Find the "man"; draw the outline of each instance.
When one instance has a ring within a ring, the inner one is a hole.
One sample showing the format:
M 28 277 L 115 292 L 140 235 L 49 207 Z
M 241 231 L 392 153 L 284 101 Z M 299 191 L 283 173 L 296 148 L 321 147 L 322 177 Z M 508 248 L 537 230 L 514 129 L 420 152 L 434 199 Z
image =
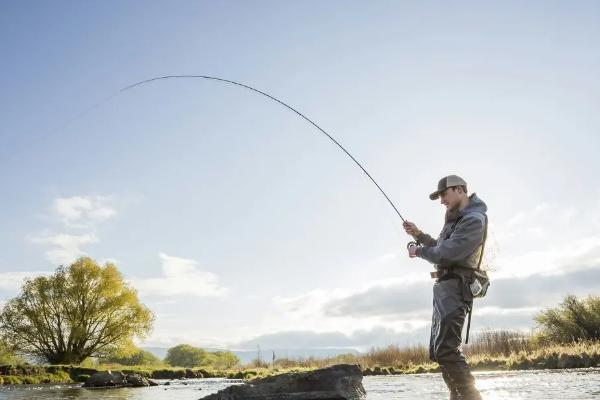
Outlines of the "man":
M 433 312 L 429 352 L 431 359 L 439 363 L 443 378 L 450 391 L 450 400 L 474 400 L 481 399 L 481 395 L 474 385 L 474 379 L 461 351 L 462 331 L 466 316 L 472 305 L 473 296 L 469 284 L 472 280 L 474 270 L 479 268 L 484 245 L 487 226 L 486 205 L 475 194 L 468 196 L 467 183 L 461 178 L 455 175 L 450 175 L 439 180 L 438 189 L 429 196 L 431 200 L 439 199 L 447 209 L 444 226 L 437 240 L 424 233 L 412 222 L 404 222 L 404 230 L 416 239 L 418 246 L 409 246 L 409 256 L 422 258 L 435 265 L 436 271 L 431 276 L 436 279 L 433 290 Z

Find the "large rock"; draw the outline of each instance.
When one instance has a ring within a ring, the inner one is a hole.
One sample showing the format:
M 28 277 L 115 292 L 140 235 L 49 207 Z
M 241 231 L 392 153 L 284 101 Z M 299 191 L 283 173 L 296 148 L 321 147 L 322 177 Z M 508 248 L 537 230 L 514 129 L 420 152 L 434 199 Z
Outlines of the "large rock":
M 83 386 L 86 387 L 98 387 L 123 386 L 126 381 L 125 375 L 121 372 L 113 372 L 109 371 L 96 373 L 89 378 Z
M 100 372 L 93 375 L 86 381 L 83 387 L 137 387 L 156 386 L 157 384 L 138 374 L 130 374 L 126 375 L 121 372 L 115 372 L 107 371 L 105 372 Z
M 362 400 L 366 399 L 366 393 L 362 383 L 362 374 L 359 366 L 343 364 L 321 369 L 315 371 L 298 373 L 289 373 L 266 378 L 257 379 L 244 384 L 230 387 L 203 398 L 200 400 Z

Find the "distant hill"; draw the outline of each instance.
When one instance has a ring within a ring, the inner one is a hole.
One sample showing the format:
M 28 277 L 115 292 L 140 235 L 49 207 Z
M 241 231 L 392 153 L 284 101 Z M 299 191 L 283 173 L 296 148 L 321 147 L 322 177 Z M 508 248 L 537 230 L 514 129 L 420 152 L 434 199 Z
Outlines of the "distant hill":
M 360 353 L 354 349 L 340 348 L 308 348 L 304 349 L 276 349 L 272 350 L 268 349 L 261 349 L 261 357 L 262 361 L 271 362 L 274 351 L 276 358 L 304 358 L 313 357 L 320 358 L 331 357 L 343 354 L 352 354 L 357 355 Z M 237 350 L 231 351 L 240 358 L 241 363 L 248 363 L 257 358 L 257 350 Z M 150 352 L 161 359 L 165 359 L 168 349 L 169 348 L 155 347 L 141 347 L 142 349 Z M 223 351 L 222 349 L 204 348 L 204 350 L 211 352 L 219 351 Z

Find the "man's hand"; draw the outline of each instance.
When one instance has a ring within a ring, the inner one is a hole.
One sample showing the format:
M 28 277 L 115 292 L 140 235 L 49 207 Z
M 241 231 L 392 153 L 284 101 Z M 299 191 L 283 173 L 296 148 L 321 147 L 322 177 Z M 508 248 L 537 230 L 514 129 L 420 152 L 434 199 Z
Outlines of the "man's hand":
M 410 258 L 414 258 L 416 257 L 416 253 L 418 246 L 414 245 L 413 246 L 409 246 L 408 249 L 409 256 Z
M 412 236 L 416 239 L 419 234 L 420 236 L 421 232 L 414 223 L 407 221 L 406 220 L 403 224 L 404 230 L 405 228 L 406 233 Z

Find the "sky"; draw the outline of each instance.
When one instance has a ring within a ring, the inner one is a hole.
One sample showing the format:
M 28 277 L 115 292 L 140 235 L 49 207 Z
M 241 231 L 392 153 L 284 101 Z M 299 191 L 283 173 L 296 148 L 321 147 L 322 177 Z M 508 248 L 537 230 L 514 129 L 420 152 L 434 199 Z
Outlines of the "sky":
M 332 1 L 206 1 L 0 2 L 0 180 L 2 187 L 0 242 L 0 304 L 17 295 L 24 278 L 47 274 L 85 254 L 102 263 L 113 261 L 157 317 L 153 332 L 140 345 L 168 347 L 180 343 L 233 349 L 346 347 L 362 350 L 375 346 L 427 343 L 431 309 L 431 264 L 407 258 L 401 221 L 377 189 L 346 155 L 311 125 L 277 103 L 241 88 L 203 80 L 161 80 L 119 93 L 122 87 L 153 77 L 182 74 L 212 75 L 249 84 L 290 104 L 337 138 L 372 174 L 406 218 L 436 237 L 443 223 L 444 207 L 428 198 L 442 176 L 458 173 L 489 207 L 490 231 L 486 260 L 493 272 L 489 295 L 476 303 L 471 330 L 511 329 L 531 332 L 535 313 L 558 305 L 565 295 L 599 295 L 600 272 L 600 189 L 598 185 L 600 138 L 600 4 L 589 1 L 472 2 Z

